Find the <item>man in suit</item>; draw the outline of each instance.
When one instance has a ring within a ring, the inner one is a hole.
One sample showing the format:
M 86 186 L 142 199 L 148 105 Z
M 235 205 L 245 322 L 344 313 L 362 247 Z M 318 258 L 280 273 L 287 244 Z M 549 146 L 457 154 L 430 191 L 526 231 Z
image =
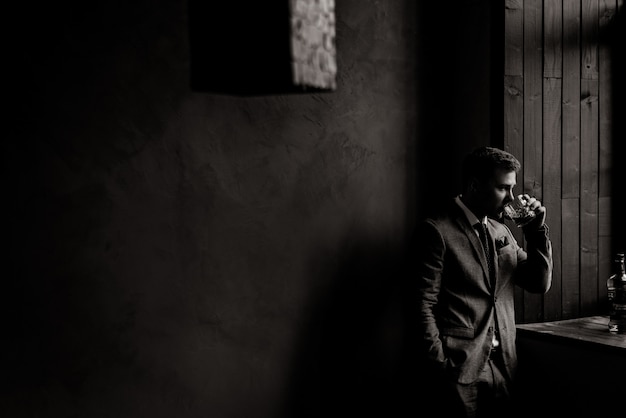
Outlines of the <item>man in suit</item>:
M 525 195 L 536 215 L 533 221 L 523 227 L 527 249 L 522 248 L 502 220 L 503 206 L 514 199 L 513 191 L 521 164 L 514 156 L 497 148 L 481 147 L 469 154 L 463 162 L 463 191 L 451 201 L 445 213 L 426 219 L 419 225 L 410 255 L 413 268 L 409 278 L 417 288 L 418 343 L 428 380 L 430 406 L 437 402 L 438 416 L 481 417 L 512 415 L 512 390 L 517 362 L 514 299 L 515 284 L 532 293 L 546 293 L 552 284 L 552 250 L 545 221 L 546 210 L 537 199 Z M 481 244 L 481 235 L 486 231 L 485 245 Z

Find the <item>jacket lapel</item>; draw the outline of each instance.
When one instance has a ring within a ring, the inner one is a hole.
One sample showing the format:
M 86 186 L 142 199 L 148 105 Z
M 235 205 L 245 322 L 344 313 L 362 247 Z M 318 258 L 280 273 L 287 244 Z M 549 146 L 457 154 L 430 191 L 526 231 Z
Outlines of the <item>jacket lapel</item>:
M 493 253 L 493 262 L 495 282 L 494 285 L 494 294 L 497 289 L 498 280 L 497 279 L 499 276 L 499 271 L 498 252 L 496 248 L 495 238 L 497 234 L 496 228 L 492 225 L 492 221 L 488 219 L 487 226 L 489 233 L 490 239 L 490 243 Z
M 459 210 L 460 214 L 457 214 L 456 221 L 468 238 L 474 250 L 474 254 L 481 264 L 483 271 L 483 277 L 486 284 L 489 289 L 492 287 L 489 275 L 488 265 L 485 253 L 484 252 L 482 244 L 473 226 L 471 226 L 463 213 Z M 491 229 L 488 230 L 492 236 Z

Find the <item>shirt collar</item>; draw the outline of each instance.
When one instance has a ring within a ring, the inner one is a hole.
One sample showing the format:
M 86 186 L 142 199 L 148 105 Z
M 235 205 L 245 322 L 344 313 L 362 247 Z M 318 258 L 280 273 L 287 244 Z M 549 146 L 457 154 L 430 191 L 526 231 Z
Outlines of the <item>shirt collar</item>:
M 487 219 L 486 215 L 482 220 L 479 220 L 477 216 L 465 205 L 461 199 L 462 194 L 455 197 L 455 201 L 457 205 L 461 208 L 469 223 L 473 226 L 481 222 L 485 225 L 487 224 Z

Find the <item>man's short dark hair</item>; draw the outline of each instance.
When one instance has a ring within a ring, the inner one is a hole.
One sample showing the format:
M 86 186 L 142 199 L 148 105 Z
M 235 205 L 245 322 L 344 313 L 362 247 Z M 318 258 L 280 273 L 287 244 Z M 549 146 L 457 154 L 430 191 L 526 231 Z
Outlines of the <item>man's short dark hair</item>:
M 520 170 L 521 166 L 520 162 L 512 154 L 497 148 L 484 146 L 475 149 L 471 153 L 467 155 L 463 163 L 462 171 L 463 177 L 463 186 L 465 189 L 474 178 L 483 183 L 493 176 L 494 172 L 499 169 L 510 172 L 514 171 L 516 173 Z

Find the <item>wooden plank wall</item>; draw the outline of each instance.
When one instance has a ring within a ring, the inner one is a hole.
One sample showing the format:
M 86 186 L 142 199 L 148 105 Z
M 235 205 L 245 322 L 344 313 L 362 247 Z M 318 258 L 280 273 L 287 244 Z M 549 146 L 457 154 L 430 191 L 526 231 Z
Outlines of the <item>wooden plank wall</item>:
M 611 136 L 612 126 L 611 51 L 601 35 L 608 28 L 624 0 L 505 0 L 504 5 L 505 34 L 504 51 L 504 148 L 518 157 L 523 167 L 518 180 L 518 191 L 537 196 L 546 206 L 554 253 L 554 273 L 552 290 L 545 295 L 533 295 L 519 290 L 516 297 L 518 323 L 540 322 L 602 314 L 606 312 L 606 281 L 612 269 L 611 230 Z M 520 231 L 514 231 L 519 242 L 524 242 Z

